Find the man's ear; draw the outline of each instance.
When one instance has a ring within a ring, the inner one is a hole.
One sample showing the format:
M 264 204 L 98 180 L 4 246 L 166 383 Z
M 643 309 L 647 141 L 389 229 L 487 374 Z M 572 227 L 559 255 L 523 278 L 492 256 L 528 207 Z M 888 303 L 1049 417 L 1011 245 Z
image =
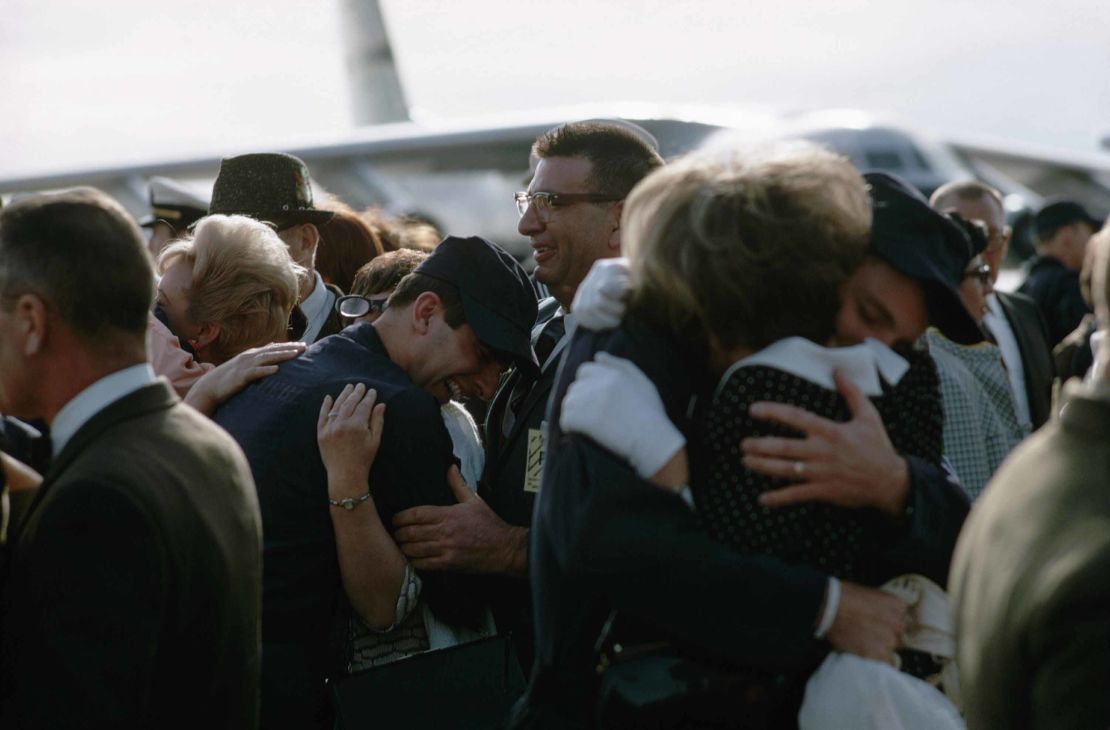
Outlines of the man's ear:
M 442 302 L 439 296 L 433 292 L 426 291 L 420 294 L 413 303 L 411 317 L 414 330 L 420 334 L 425 334 L 429 331 L 433 315 L 438 311 L 442 312 Z
M 46 346 L 47 341 L 49 324 L 45 302 L 36 294 L 29 293 L 20 296 L 16 302 L 13 313 L 17 323 L 17 332 L 23 336 L 22 351 L 24 356 L 30 357 L 41 353 Z
M 621 251 L 621 220 L 623 212 L 624 200 L 620 200 L 610 207 L 607 218 L 607 223 L 610 228 L 610 235 L 608 241 L 608 247 L 615 255 L 619 255 Z
M 302 249 L 305 253 L 306 257 L 310 256 L 310 260 L 314 262 L 315 252 L 321 237 L 318 228 L 313 224 L 305 224 L 300 227 L 302 239 Z

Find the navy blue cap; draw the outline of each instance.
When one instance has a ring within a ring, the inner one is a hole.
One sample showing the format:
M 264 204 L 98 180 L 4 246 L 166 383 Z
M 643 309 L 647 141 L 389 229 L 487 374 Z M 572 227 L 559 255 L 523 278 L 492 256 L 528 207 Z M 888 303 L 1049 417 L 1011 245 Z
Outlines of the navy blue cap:
M 1078 222 L 1084 222 L 1090 225 L 1095 232 L 1102 228 L 1103 222 L 1095 218 L 1081 205 L 1075 201 L 1058 199 L 1047 203 L 1038 210 L 1034 218 L 1034 225 L 1037 237 L 1042 240 L 1049 238 L 1058 230 L 1063 227 Z
M 527 274 L 512 256 L 494 243 L 477 236 L 466 238 L 447 236 L 417 268 L 415 272 L 453 284 L 459 292 L 467 321 L 483 344 L 508 356 L 524 373 L 535 374 L 540 369 L 531 345 L 531 331 L 537 318 L 537 302 L 534 288 Z
M 871 240 L 872 252 L 895 269 L 923 285 L 930 322 L 953 342 L 966 345 L 983 341 L 985 336 L 964 305 L 958 289 L 965 268 L 970 258 L 971 243 L 961 225 L 934 209 L 917 189 L 896 177 L 885 173 L 871 172 L 864 175 L 872 199 L 873 217 Z

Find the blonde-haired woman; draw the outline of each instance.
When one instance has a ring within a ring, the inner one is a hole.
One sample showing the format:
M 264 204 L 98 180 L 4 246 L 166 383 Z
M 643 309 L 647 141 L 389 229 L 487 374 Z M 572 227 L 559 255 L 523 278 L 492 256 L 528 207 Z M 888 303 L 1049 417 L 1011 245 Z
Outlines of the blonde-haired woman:
M 204 376 L 206 384 L 193 395 L 194 405 L 207 412 L 250 380 L 272 372 L 277 363 L 299 354 L 305 347 L 300 343 L 287 343 L 289 315 L 298 300 L 298 277 L 305 271 L 293 261 L 285 244 L 269 226 L 244 216 L 213 215 L 200 220 L 191 237 L 171 244 L 160 253 L 157 266 L 160 277 L 155 310 L 150 322 L 151 359 L 155 372 L 168 378 L 183 398 L 194 391 L 195 384 Z M 211 370 L 242 355 L 233 365 L 205 377 Z

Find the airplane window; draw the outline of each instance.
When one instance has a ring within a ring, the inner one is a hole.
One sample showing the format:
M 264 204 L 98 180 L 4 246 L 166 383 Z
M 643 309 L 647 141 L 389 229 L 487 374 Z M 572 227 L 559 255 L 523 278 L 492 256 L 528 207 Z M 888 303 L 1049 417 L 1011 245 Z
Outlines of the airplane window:
M 922 154 L 920 150 L 914 148 L 912 151 L 915 162 L 922 170 L 931 171 L 932 169 L 927 159 Z
M 895 150 L 870 150 L 865 152 L 867 167 L 890 171 L 902 170 L 904 166 L 903 160 L 900 154 Z

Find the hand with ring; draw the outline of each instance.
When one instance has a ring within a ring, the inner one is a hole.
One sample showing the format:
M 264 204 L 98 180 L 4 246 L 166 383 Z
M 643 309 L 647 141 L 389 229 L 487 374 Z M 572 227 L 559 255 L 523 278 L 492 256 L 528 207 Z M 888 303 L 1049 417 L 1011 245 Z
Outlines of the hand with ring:
M 744 465 L 755 472 L 799 482 L 760 494 L 759 503 L 766 507 L 780 507 L 811 502 L 822 502 L 850 508 L 874 507 L 896 517 L 902 515 L 909 493 L 909 470 L 906 461 L 894 450 L 878 412 L 862 391 L 840 373 L 835 373 L 836 383 L 849 408 L 851 419 L 846 422 L 833 421 L 792 405 L 770 402 L 754 403 L 749 410 L 753 417 L 786 425 L 805 434 L 804 438 L 766 437 L 744 439 L 741 444 Z
M 374 389 L 367 389 L 366 384 L 347 384 L 334 401 L 330 395 L 325 397 L 322 403 L 317 424 L 317 437 L 321 458 L 329 475 L 329 483 L 339 483 L 350 484 L 357 494 L 332 495 L 333 498 L 356 497 L 365 492 L 370 469 L 375 459 L 380 443 L 384 419 L 385 405 L 376 403 L 377 394 Z

